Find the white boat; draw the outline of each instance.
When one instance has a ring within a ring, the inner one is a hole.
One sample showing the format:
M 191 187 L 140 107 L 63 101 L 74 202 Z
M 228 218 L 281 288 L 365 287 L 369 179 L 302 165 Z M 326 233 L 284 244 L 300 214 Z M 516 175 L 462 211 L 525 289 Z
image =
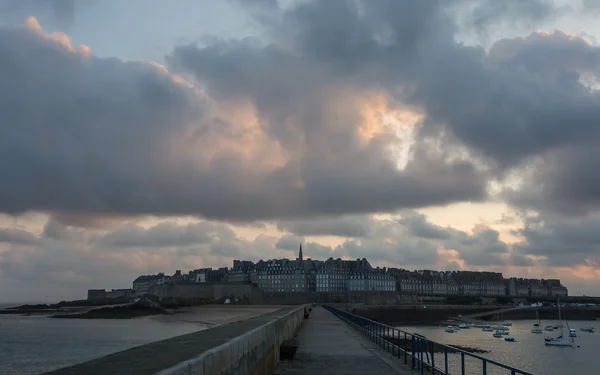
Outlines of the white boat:
M 493 337 L 498 338 L 502 338 L 503 334 L 499 331 L 496 331 L 493 335 Z
M 572 347 L 574 346 L 574 342 L 572 338 L 570 340 L 565 338 L 563 338 L 563 334 L 562 330 L 563 328 L 561 312 L 560 305 L 560 299 L 558 299 L 558 304 L 557 302 L 558 307 L 559 321 L 560 336 L 559 336 L 555 338 L 545 338 L 545 345 L 548 346 L 561 346 L 565 347 L 567 346 Z M 571 329 L 568 330 L 571 332 Z M 568 327 L 568 322 L 567 325 Z
M 445 332 L 450 333 L 455 333 L 456 331 L 455 327 L 453 326 L 448 326 L 445 328 Z
M 577 333 L 575 329 L 571 328 L 569 330 L 569 337 L 577 337 Z
M 531 328 L 531 333 L 538 334 L 544 333 L 543 332 L 543 331 L 539 326 L 539 324 L 534 324 L 532 330 Z
M 492 327 L 488 326 L 487 327 L 483 327 L 482 330 L 482 331 L 487 332 L 492 332 L 495 330 Z
M 471 328 L 470 325 L 466 324 L 462 323 L 464 324 L 459 324 L 458 328 L 459 327 L 461 329 L 467 329 Z
M 547 326 L 543 328 L 545 329 L 543 330 L 548 331 L 552 331 L 555 329 L 551 326 Z
M 499 325 L 495 326 L 493 326 L 491 327 L 495 330 L 505 330 L 506 328 L 506 327 Z
M 505 321 L 504 323 L 503 321 L 503 325 L 509 327 L 513 325 L 514 324 L 510 321 Z
M 545 339 L 545 345 L 550 346 L 567 346 L 571 347 L 574 345 L 573 341 L 566 339 L 561 336 L 560 336 L 556 338 L 549 338 Z
M 595 332 L 595 328 L 591 326 L 587 326 L 579 329 L 582 331 L 585 332 L 593 333 Z

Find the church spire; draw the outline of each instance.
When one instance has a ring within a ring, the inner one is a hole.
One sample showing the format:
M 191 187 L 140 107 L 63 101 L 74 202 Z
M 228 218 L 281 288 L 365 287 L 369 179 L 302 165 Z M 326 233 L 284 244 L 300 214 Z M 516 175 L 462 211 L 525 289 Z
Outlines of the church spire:
M 303 261 L 302 245 L 300 242 L 299 253 L 299 260 L 302 261 Z

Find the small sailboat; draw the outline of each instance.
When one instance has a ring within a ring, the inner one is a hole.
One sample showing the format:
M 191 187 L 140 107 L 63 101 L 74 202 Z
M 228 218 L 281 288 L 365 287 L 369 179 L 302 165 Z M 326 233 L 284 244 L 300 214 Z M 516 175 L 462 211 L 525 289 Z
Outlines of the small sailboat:
M 471 328 L 470 325 L 466 324 L 462 323 L 464 324 L 459 324 L 459 328 L 462 329 L 467 329 Z
M 575 329 L 574 328 L 570 328 L 569 331 L 569 337 L 577 337 L 577 333 Z
M 508 336 L 504 338 L 505 341 L 510 342 L 514 342 L 516 341 L 514 337 Z
M 563 326 L 562 323 L 562 319 L 560 305 L 560 301 L 558 298 L 558 304 L 559 321 L 560 323 L 558 327 L 560 328 L 560 336 L 559 336 L 555 338 L 545 338 L 545 345 L 548 346 L 567 346 L 572 347 L 574 346 L 574 342 L 572 338 L 570 340 L 565 338 L 563 338 L 563 334 L 562 330 Z
M 595 332 L 595 328 L 591 326 L 587 326 L 579 329 L 583 332 L 595 333 L 593 332 Z
M 483 327 L 482 330 L 482 331 L 487 332 L 492 332 L 495 330 L 490 326 L 485 326 L 487 327 Z
M 509 327 L 513 325 L 514 324 L 510 321 L 505 321 L 504 320 L 503 325 Z
M 543 332 L 541 328 L 541 323 L 539 317 L 539 311 L 540 310 L 536 309 L 536 315 L 537 323 L 534 324 L 532 330 L 531 328 L 531 333 L 538 334 L 544 333 Z
M 493 335 L 493 337 L 498 338 L 502 338 L 503 334 L 499 331 L 496 331 Z
M 544 331 L 552 331 L 554 330 L 553 326 L 545 326 L 544 329 Z

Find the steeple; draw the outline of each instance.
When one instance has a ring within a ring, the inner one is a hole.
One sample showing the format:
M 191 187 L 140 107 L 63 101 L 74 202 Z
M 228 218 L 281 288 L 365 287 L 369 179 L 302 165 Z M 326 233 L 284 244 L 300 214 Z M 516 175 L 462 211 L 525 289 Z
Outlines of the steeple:
M 297 258 L 301 261 L 303 261 L 302 245 L 300 242 L 299 253 L 299 258 Z

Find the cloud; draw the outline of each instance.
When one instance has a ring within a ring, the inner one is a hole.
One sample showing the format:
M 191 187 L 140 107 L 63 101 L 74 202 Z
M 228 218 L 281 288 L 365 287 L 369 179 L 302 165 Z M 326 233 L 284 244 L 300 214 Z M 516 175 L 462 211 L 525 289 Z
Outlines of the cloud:
M 104 235 L 94 237 L 89 240 L 93 243 L 104 246 L 121 247 L 166 247 L 196 245 L 211 243 L 217 240 L 223 239 L 228 240 L 236 236 L 234 232 L 225 224 L 203 222 L 184 225 L 179 225 L 172 222 L 162 222 L 152 227 L 145 228 L 132 224 L 126 224 Z
M 45 34 L 35 19 L 29 18 L 26 27 L 1 27 L 0 46 L 5 52 L 0 68 L 7 72 L 0 83 L 2 159 L 12 161 L 0 165 L 7 182 L 0 187 L 0 210 L 12 213 L 31 211 L 119 216 L 187 214 L 236 221 L 375 211 L 449 203 L 458 200 L 479 200 L 485 197 L 486 182 L 474 166 L 464 160 L 451 159 L 445 151 L 414 144 L 406 168 L 399 169 L 391 148 L 399 140 L 383 122 L 381 113 L 366 128 L 367 113 L 378 110 L 387 111 L 385 95 L 375 92 L 364 97 L 363 87 L 342 84 L 340 80 L 326 85 L 328 71 L 313 63 L 303 68 L 305 61 L 276 47 L 257 48 L 245 42 L 211 46 L 202 51 L 194 47 L 178 48 L 170 59 L 195 71 L 199 84 L 198 88 L 159 65 L 95 57 L 87 47 L 74 47 L 65 34 Z M 214 84 L 202 89 L 199 67 L 209 69 Z M 295 68 L 306 77 L 304 85 L 288 78 Z
M 282 231 L 287 231 L 298 236 L 315 236 L 324 235 L 344 237 L 367 237 L 371 232 L 371 221 L 369 217 L 364 215 L 355 215 L 351 216 L 313 218 L 309 219 L 292 221 L 282 221 L 278 223 L 277 228 Z
M 520 254 L 525 256 L 529 255 L 544 258 L 540 261 L 549 266 L 596 265 L 600 263 L 600 235 L 597 228 L 600 223 L 600 216 L 597 212 L 583 217 L 568 217 L 557 215 L 546 214 L 526 220 L 524 228 L 514 231 L 523 239 L 514 245 L 515 250 Z
M 40 243 L 38 236 L 23 230 L 19 229 L 4 228 L 0 228 L 0 241 L 8 244 L 21 245 L 36 245 Z
M 5 17 L 9 17 L 13 19 L 17 17 L 22 18 L 25 16 L 33 16 L 40 17 L 45 21 L 56 21 L 59 26 L 64 29 L 69 27 L 73 24 L 77 7 L 86 6 L 93 3 L 93 0 L 16 0 L 0 0 L 0 9 Z

